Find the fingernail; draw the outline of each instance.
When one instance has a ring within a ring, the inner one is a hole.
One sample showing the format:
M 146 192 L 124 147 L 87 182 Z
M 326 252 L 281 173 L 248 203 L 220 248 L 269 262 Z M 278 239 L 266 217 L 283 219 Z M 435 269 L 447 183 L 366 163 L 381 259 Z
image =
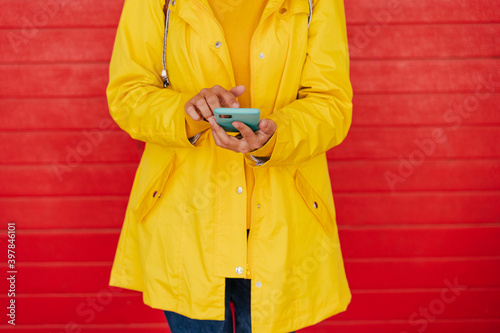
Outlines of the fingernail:
M 237 103 L 233 103 L 231 107 L 234 108 L 238 108 L 239 106 L 239 104 Z

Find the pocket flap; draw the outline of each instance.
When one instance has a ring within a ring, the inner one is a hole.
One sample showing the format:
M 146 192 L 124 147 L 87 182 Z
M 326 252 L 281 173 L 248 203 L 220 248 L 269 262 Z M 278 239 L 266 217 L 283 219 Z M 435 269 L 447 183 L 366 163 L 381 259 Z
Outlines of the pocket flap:
M 323 199 L 321 195 L 316 190 L 313 185 L 309 182 L 300 169 L 297 169 L 295 183 L 300 193 L 308 208 L 311 210 L 318 220 L 327 234 L 327 235 L 332 236 L 334 231 L 333 228 L 333 223 L 335 223 L 335 219 L 326 203 Z
M 172 171 L 173 165 L 174 154 L 172 154 L 162 171 L 157 174 L 151 181 L 145 189 L 132 212 L 134 216 L 134 220 L 141 223 L 145 216 L 157 201 L 161 197 L 162 191 Z

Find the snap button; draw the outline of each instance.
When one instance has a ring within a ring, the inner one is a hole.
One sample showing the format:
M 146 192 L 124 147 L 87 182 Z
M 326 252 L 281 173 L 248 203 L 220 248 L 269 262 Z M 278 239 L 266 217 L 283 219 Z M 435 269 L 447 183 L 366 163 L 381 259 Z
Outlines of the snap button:
M 281 14 L 285 14 L 287 12 L 286 8 L 281 8 L 279 12 Z
M 237 193 L 240 194 L 244 191 L 243 190 L 242 187 L 238 186 L 240 187 L 237 187 Z
M 156 197 L 157 193 L 157 191 L 154 191 L 153 196 L 154 197 Z
M 257 204 L 257 208 L 260 208 L 260 204 Z
M 219 41 L 218 40 L 215 44 L 215 47 L 218 48 L 221 46 L 221 42 Z
M 265 55 L 264 53 L 260 53 L 259 56 L 260 59 L 264 59 Z
M 314 202 L 313 205 L 314 208 L 318 208 L 318 206 L 317 202 Z
M 242 274 L 243 272 L 243 268 L 239 266 L 235 268 L 235 270 L 237 274 Z
M 262 285 L 263 284 L 259 281 L 257 281 L 255 285 L 257 286 L 255 287 L 261 287 Z

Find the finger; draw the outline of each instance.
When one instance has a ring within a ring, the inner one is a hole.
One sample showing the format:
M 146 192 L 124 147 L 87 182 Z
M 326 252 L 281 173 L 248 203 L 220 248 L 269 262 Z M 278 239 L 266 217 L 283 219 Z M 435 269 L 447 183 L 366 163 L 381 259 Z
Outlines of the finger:
M 213 115 L 212 111 L 208 105 L 204 95 L 200 96 L 199 97 L 194 103 L 197 109 L 203 118 L 208 119 L 208 117 L 212 116 Z
M 275 122 L 273 120 L 269 119 L 262 119 L 260 123 L 259 124 L 259 129 L 266 134 L 270 136 L 271 135 L 276 131 L 277 126 Z
M 236 148 L 237 143 L 234 141 L 239 141 L 239 140 L 233 137 L 228 135 L 220 125 L 216 123 L 215 118 L 216 117 L 210 117 L 208 120 L 211 124 L 214 137 L 214 142 L 216 137 L 218 140 L 218 145 L 221 147 L 228 149 L 235 150 Z
M 263 142 L 266 142 L 261 140 L 265 139 L 263 138 L 259 138 L 254 132 L 251 128 L 242 122 L 238 121 L 234 121 L 233 123 L 232 121 L 233 126 L 239 130 L 244 140 L 244 142 L 246 146 L 250 150 L 256 149 L 261 147 Z
M 234 87 L 230 89 L 230 91 L 235 97 L 239 97 L 240 96 L 244 93 L 245 89 L 246 89 L 244 85 L 240 85 L 235 87 Z
M 221 107 L 221 105 L 219 97 L 216 93 L 210 91 L 206 93 L 205 98 L 206 101 L 211 111 L 211 115 L 213 115 L 213 111 L 216 107 L 217 108 Z
M 195 107 L 193 103 L 189 102 L 185 104 L 185 111 L 193 120 L 198 121 L 202 119 L 202 118 L 198 112 L 197 112 Z
M 276 124 L 273 120 L 269 119 L 262 119 L 259 124 L 259 128 L 260 129 L 255 132 L 259 137 L 265 138 L 266 141 L 274 134 L 277 128 Z
M 217 94 L 221 101 L 221 104 L 225 107 L 239 108 L 239 103 L 236 98 L 234 94 L 219 86 L 216 86 L 213 88 L 215 93 Z

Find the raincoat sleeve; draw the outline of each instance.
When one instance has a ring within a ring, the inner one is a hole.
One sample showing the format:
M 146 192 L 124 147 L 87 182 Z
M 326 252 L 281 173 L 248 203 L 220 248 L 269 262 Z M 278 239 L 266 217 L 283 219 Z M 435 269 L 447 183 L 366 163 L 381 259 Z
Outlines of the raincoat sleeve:
M 161 76 L 164 26 L 165 19 L 161 1 L 149 0 L 125 0 L 116 35 L 109 71 L 109 81 L 106 91 L 110 113 L 117 124 L 133 138 L 141 141 L 179 148 L 195 148 L 187 139 L 211 127 L 208 122 L 194 120 L 184 112 L 184 104 L 197 93 L 176 92 L 171 86 L 164 88 Z
M 276 109 L 268 117 L 276 122 L 278 128 L 269 141 L 262 147 L 249 153 L 244 154 L 246 163 L 259 167 L 286 166 L 303 162 L 323 153 L 342 142 L 346 136 L 352 122 L 352 89 L 349 76 L 349 58 L 343 0 L 315 0 L 309 32 L 306 58 L 302 71 L 298 93 L 296 100 L 282 108 Z M 257 164 L 250 154 L 257 157 L 267 155 L 272 150 L 270 157 L 265 163 Z

